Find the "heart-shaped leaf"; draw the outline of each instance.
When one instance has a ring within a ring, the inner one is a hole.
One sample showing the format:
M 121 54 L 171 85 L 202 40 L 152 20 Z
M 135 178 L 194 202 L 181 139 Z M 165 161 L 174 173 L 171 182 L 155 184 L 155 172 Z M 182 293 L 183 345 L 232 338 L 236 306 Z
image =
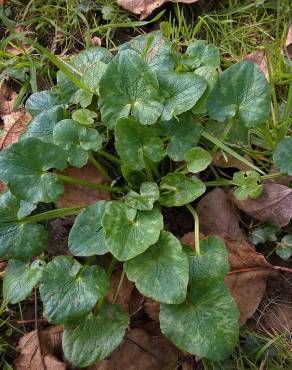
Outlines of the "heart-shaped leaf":
M 292 255 L 292 236 L 290 233 L 282 238 L 280 243 L 277 245 L 276 250 L 276 254 L 280 256 L 283 260 L 289 260 L 289 259 Z
M 191 72 L 187 73 L 182 73 L 166 71 L 158 73 L 158 76 L 160 87 L 162 94 L 165 98 L 164 106 L 161 117 L 163 121 L 171 120 L 173 116 L 176 116 L 191 109 L 203 94 L 207 87 L 207 83 L 205 79 Z
M 63 336 L 63 348 L 66 359 L 72 364 L 77 367 L 85 367 L 95 363 L 99 362 L 108 356 L 121 342 L 125 334 L 129 321 L 127 314 L 117 305 L 103 304 L 96 314 L 91 314 L 87 317 L 76 324 L 66 324 Z M 82 347 L 83 351 L 79 351 Z
M 186 297 L 189 273 L 189 265 L 187 256 L 182 250 L 180 242 L 171 233 L 163 231 L 160 235 L 159 240 L 144 253 L 126 262 L 125 269 L 128 278 L 135 283 L 137 288 L 143 295 L 151 298 L 159 302 L 171 304 L 175 304 L 182 303 Z
M 106 48 L 100 47 L 93 47 L 79 53 L 78 55 L 74 56 L 70 63 L 76 71 L 77 70 L 81 75 L 85 74 L 88 70 L 90 68 L 94 65 L 99 62 L 108 63 L 112 59 L 112 55 L 111 54 Z
M 163 98 L 160 93 L 158 81 L 156 75 L 142 58 L 134 50 L 124 50 L 119 52 L 117 56 L 109 63 L 106 71 L 100 81 L 100 87 L 99 91 L 100 95 L 99 104 L 103 122 L 111 128 L 113 128 L 119 118 L 126 117 L 131 114 L 143 125 L 154 124 L 162 113 L 163 105 Z
M 188 68 L 193 70 L 198 68 L 207 66 L 209 67 L 218 68 L 220 64 L 220 55 L 219 50 L 216 46 L 209 44 L 204 40 L 197 40 L 197 41 L 190 43 L 181 61 L 182 64 Z
M 96 63 L 89 67 L 85 72 L 82 77 L 82 80 L 86 86 L 88 86 L 91 91 L 97 94 L 99 93 L 99 86 L 100 80 L 104 74 L 106 70 L 107 66 L 107 64 L 102 62 L 96 62 Z
M 212 157 L 210 153 L 206 150 L 200 147 L 195 147 L 190 149 L 186 152 L 184 157 L 187 162 L 187 168 L 189 172 L 196 173 L 204 170 L 208 167 L 212 160 Z
M 36 260 L 32 263 L 15 260 L 11 259 L 9 262 L 5 271 L 3 283 L 3 297 L 8 303 L 15 304 L 23 300 L 31 293 L 33 289 L 38 283 L 41 277 L 42 267 L 40 261 Z
M 27 100 L 25 106 L 26 109 L 33 117 L 39 114 L 56 106 L 61 104 L 61 99 L 58 93 L 54 91 L 48 91 L 42 91 L 32 94 Z
M 140 189 L 140 193 L 138 193 L 132 190 L 125 196 L 125 202 L 127 206 L 140 210 L 150 210 L 152 209 L 154 204 L 159 198 L 159 190 L 157 184 L 152 182 L 145 182 L 141 184 Z
M 0 155 L 0 179 L 7 183 L 11 192 L 18 197 L 33 203 L 42 202 L 48 203 L 56 201 L 63 192 L 63 185 L 58 179 L 57 175 L 46 171 L 52 168 L 56 168 L 62 171 L 67 165 L 66 160 L 67 154 L 59 147 L 50 143 L 45 143 L 36 138 L 29 138 L 12 145 L 5 150 Z
M 17 198 L 13 196 L 10 192 L 6 192 L 0 196 L 0 258 L 15 258 L 27 260 L 29 258 L 41 254 L 45 249 L 47 245 L 47 232 L 43 225 L 26 223 L 18 220 L 18 213 L 21 201 Z
M 59 256 L 55 258 L 44 267 L 41 280 L 40 293 L 44 308 L 44 315 L 50 322 L 57 323 L 62 323 L 71 321 L 90 312 L 94 307 L 99 299 L 103 298 L 107 293 L 109 289 L 109 280 L 107 275 L 104 270 L 97 266 L 82 266 L 79 262 L 68 256 Z
M 240 171 L 233 174 L 233 181 L 236 186 L 238 186 L 238 187 L 234 192 L 235 197 L 239 200 L 243 200 L 248 198 L 249 197 L 253 199 L 254 199 L 258 197 L 262 194 L 263 190 L 263 186 L 261 183 L 261 178 L 260 174 L 255 171 L 250 171 L 244 172 L 245 171 Z
M 210 117 L 215 120 L 222 122 L 234 117 L 247 127 L 256 127 L 265 122 L 269 115 L 270 109 L 270 101 L 271 89 L 266 79 L 259 69 L 257 65 L 251 61 L 243 61 L 233 65 L 224 71 L 219 78 L 214 88 L 210 94 L 207 102 L 207 106 Z
M 102 224 L 104 228 L 106 242 L 109 250 L 118 260 L 123 261 L 128 260 L 142 253 L 158 240 L 160 232 L 163 227 L 163 218 L 159 210 L 156 207 L 149 211 L 138 211 L 125 205 L 124 203 L 117 201 L 113 201 L 108 203 L 102 220 Z
M 102 255 L 108 252 L 108 248 L 105 241 L 103 228 L 101 222 L 105 209 L 107 201 L 100 201 L 86 208 L 82 213 L 78 215 L 75 221 L 73 226 L 70 231 L 68 242 L 70 251 L 76 256 L 83 256 Z
M 273 158 L 277 167 L 278 167 L 280 171 L 289 174 L 287 175 L 292 175 L 292 137 L 289 137 L 285 138 L 279 142 L 274 153 Z
M 68 157 L 68 161 L 72 166 L 79 167 L 83 167 L 87 163 L 88 159 L 88 150 L 97 151 L 101 149 L 102 145 L 102 140 L 97 130 L 91 128 L 87 128 L 82 126 L 73 120 L 69 119 L 59 121 L 54 128 L 53 135 L 53 139 L 54 143 L 58 145 L 64 149 L 67 153 Z
M 97 113 L 88 109 L 79 109 L 75 111 L 74 111 L 72 115 L 73 120 L 74 120 L 82 125 L 87 126 L 91 126 L 94 122 L 94 118 L 98 117 L 97 116 Z
M 202 195 L 206 190 L 204 183 L 195 177 L 188 177 L 183 174 L 179 173 L 170 173 L 161 179 L 160 186 L 160 197 L 159 202 L 164 206 L 168 207 L 177 206 L 181 206 L 189 203 L 193 201 Z
M 149 128 L 141 125 L 133 119 L 127 118 L 123 118 L 118 121 L 115 131 L 116 148 L 120 157 L 125 165 L 133 170 L 141 170 L 145 168 L 145 158 L 149 159 L 154 162 L 158 162 L 162 160 L 165 152 L 163 143 L 160 138 L 155 136 Z
M 225 359 L 233 350 L 238 341 L 238 324 L 239 312 L 227 288 L 224 283 L 224 279 L 229 269 L 228 256 L 226 248 L 223 241 L 214 237 L 210 237 L 201 242 L 201 256 L 190 255 L 190 287 L 187 301 L 179 305 L 170 305 L 162 304 L 160 310 L 160 324 L 162 332 L 178 347 L 183 350 L 200 357 L 205 357 L 209 359 L 217 361 Z

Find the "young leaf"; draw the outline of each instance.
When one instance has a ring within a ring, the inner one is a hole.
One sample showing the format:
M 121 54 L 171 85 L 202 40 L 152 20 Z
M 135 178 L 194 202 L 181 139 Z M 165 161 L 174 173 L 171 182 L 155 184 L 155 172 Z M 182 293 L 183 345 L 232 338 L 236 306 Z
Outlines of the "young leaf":
M 105 209 L 107 201 L 100 201 L 86 208 L 82 213 L 78 215 L 75 221 L 73 226 L 70 231 L 68 242 L 70 251 L 76 256 L 83 256 L 102 255 L 108 252 L 108 248 L 105 241 L 103 228 L 101 222 Z
M 253 230 L 251 234 L 250 239 L 251 240 L 253 244 L 257 245 L 258 244 L 263 244 L 270 241 L 271 242 L 277 241 L 277 237 L 276 233 L 280 231 L 279 230 L 278 227 L 274 225 L 270 225 L 270 226 L 263 227 L 259 227 Z
M 109 250 L 118 260 L 123 261 L 128 260 L 142 253 L 158 240 L 160 232 L 163 227 L 163 218 L 159 210 L 156 207 L 149 211 L 138 211 L 125 205 L 124 203 L 117 201 L 108 202 L 102 221 L 105 234 L 105 239 Z
M 277 167 L 278 167 L 280 171 L 289 174 L 287 175 L 292 175 L 292 137 L 289 137 L 285 138 L 279 142 L 274 153 L 273 158 Z
M 163 231 L 160 235 L 159 240 L 144 253 L 126 262 L 125 269 L 128 279 L 135 282 L 137 288 L 143 295 L 151 298 L 159 302 L 171 304 L 175 304 L 182 303 L 186 297 L 189 273 L 189 268 L 188 257 L 182 250 L 180 242 L 171 233 Z
M 33 118 L 21 136 L 20 141 L 24 140 L 32 137 L 37 138 L 45 142 L 52 142 L 53 136 L 53 130 L 55 125 L 61 120 L 66 119 L 66 112 L 62 106 L 55 106 L 51 108 L 42 112 Z
M 123 50 L 109 63 L 106 71 L 100 81 L 100 87 L 99 91 L 100 95 L 99 104 L 102 120 L 109 128 L 113 128 L 119 118 L 126 117 L 131 114 L 142 124 L 146 125 L 155 123 L 161 114 L 163 109 L 163 98 L 160 93 L 158 81 L 156 75 L 135 51 L 131 50 Z
M 151 130 L 147 127 L 140 125 L 136 120 L 129 118 L 123 118 L 118 121 L 115 131 L 116 148 L 120 157 L 125 165 L 133 170 L 141 170 L 145 168 L 145 158 L 147 158 L 154 162 L 158 162 L 162 160 L 165 152 L 162 140 L 158 137 L 154 136 Z
M 18 214 L 20 207 L 21 201 L 15 197 L 8 191 L 0 196 L 0 258 L 17 258 L 26 260 L 33 256 L 41 254 L 47 246 L 47 232 L 43 225 L 26 223 L 22 222 L 18 220 Z
M 277 245 L 276 250 L 276 254 L 280 256 L 283 260 L 288 260 L 292 255 L 292 236 L 291 234 L 287 234 L 289 235 L 284 236 L 279 244 Z
M 170 173 L 161 179 L 160 186 L 160 197 L 159 202 L 164 206 L 168 207 L 177 206 L 181 206 L 189 203 L 193 201 L 202 195 L 206 190 L 205 184 L 195 177 L 187 177 L 180 173 Z
M 195 147 L 190 149 L 186 152 L 184 157 L 187 162 L 187 168 L 189 172 L 196 173 L 204 170 L 208 167 L 212 160 L 212 157 L 210 153 L 204 149 L 200 147 Z
M 54 129 L 53 133 L 53 137 L 54 143 L 63 148 L 67 153 L 68 157 L 68 161 L 72 166 L 79 167 L 83 167 L 87 163 L 88 159 L 88 150 L 97 151 L 101 149 L 102 145 L 102 139 L 97 130 L 90 128 L 83 127 L 72 119 L 66 119 L 58 122 Z
M 51 323 L 62 323 L 71 321 L 90 312 L 94 307 L 98 300 L 102 299 L 107 293 L 109 289 L 109 280 L 107 275 L 104 270 L 97 266 L 82 266 L 79 262 L 68 256 L 57 256 L 44 267 L 41 280 L 40 293 L 44 308 L 44 315 Z
M 67 167 L 66 158 L 66 153 L 59 147 L 53 144 L 43 142 L 36 138 L 29 138 L 12 145 L 5 150 L 0 155 L 0 179 L 7 183 L 11 192 L 18 197 L 33 203 L 42 202 L 48 203 L 53 202 L 62 194 L 64 189 L 62 184 L 54 173 L 45 172 L 52 168 L 56 168 L 62 170 Z
M 15 260 L 11 259 L 8 264 L 5 273 L 3 283 L 3 297 L 8 303 L 15 304 L 23 300 L 31 293 L 33 289 L 38 283 L 41 277 L 42 269 L 41 260 L 36 260 L 30 264 L 29 262 L 24 262 L 19 260 Z
M 108 356 L 121 342 L 125 334 L 129 321 L 127 314 L 117 305 L 103 304 L 96 314 L 91 314 L 87 317 L 74 324 L 65 324 L 65 328 L 63 336 L 63 348 L 66 359 L 72 364 L 77 367 L 86 367 L 92 364 L 99 362 Z
M 197 40 L 197 41 L 190 43 L 181 61 L 183 65 L 191 69 L 196 69 L 200 67 L 206 66 L 216 68 L 220 67 L 220 58 L 219 49 L 213 45 L 209 44 L 204 40 Z
M 162 95 L 165 97 L 164 107 L 162 112 L 161 119 L 165 121 L 171 120 L 173 116 L 177 116 L 191 109 L 203 94 L 207 87 L 207 83 L 205 79 L 193 73 L 182 73 L 166 71 L 163 71 L 158 74 L 158 78 Z
M 62 104 L 61 99 L 58 93 L 57 92 L 48 90 L 49 91 L 42 91 L 32 94 L 27 100 L 25 106 L 26 110 L 34 117 L 39 114 L 56 106 Z
M 233 65 L 224 71 L 219 78 L 214 88 L 210 94 L 207 102 L 207 106 L 210 118 L 222 122 L 235 117 L 243 124 L 247 127 L 256 127 L 263 123 L 268 117 L 270 110 L 270 100 L 271 90 L 267 80 L 253 61 L 244 61 Z
M 159 190 L 157 184 L 152 182 L 145 182 L 141 184 L 140 189 L 140 193 L 138 193 L 132 190 L 125 196 L 125 202 L 127 206 L 140 210 L 150 210 L 152 209 L 154 204 L 159 198 Z
M 164 123 L 166 129 L 170 136 L 169 144 L 167 149 L 167 153 L 170 158 L 175 161 L 180 161 L 184 160 L 184 155 L 187 150 L 192 147 L 197 145 L 201 134 L 202 130 L 196 123 L 193 116 L 189 112 L 180 116 L 179 120 L 173 119 L 170 121 Z
M 160 324 L 162 332 L 178 347 L 183 350 L 200 357 L 205 357 L 209 359 L 217 361 L 225 359 L 233 350 L 238 341 L 238 322 L 239 312 L 227 288 L 224 283 L 224 279 L 229 269 L 228 259 L 228 255 L 223 241 L 214 237 L 210 237 L 201 242 L 201 255 L 197 256 L 194 255 L 190 256 L 190 286 L 188 298 L 185 302 L 179 305 L 172 305 L 162 304 L 160 310 Z
M 234 192 L 235 197 L 240 200 L 243 200 L 248 198 L 249 197 L 254 199 L 258 197 L 262 194 L 263 190 L 263 186 L 261 183 L 261 178 L 260 174 L 255 171 L 251 171 L 243 172 L 245 171 L 241 171 L 234 173 L 233 178 L 233 180 L 234 184 L 238 186 L 238 187 Z
M 94 118 L 98 117 L 97 116 L 97 113 L 92 111 L 88 109 L 80 109 L 75 111 L 74 111 L 72 115 L 72 119 L 84 126 L 91 126 L 94 122 Z

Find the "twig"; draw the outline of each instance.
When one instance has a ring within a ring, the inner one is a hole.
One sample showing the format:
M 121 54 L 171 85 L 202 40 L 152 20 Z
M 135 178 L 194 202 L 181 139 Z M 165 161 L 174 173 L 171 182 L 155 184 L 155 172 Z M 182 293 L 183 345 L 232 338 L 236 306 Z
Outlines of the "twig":
M 230 275 L 247 272 L 251 271 L 266 270 L 271 270 L 271 271 L 275 270 L 281 272 L 292 273 L 292 269 L 290 268 L 285 267 L 281 266 L 262 267 L 261 267 L 255 267 L 245 268 L 234 270 L 229 272 L 228 275 Z
M 44 359 L 41 342 L 39 329 L 38 324 L 38 305 L 37 294 L 37 290 L 36 288 L 34 292 L 35 304 L 35 321 L 34 319 L 35 324 L 35 328 L 37 336 L 39 349 L 41 360 L 43 370 L 47 370 L 47 368 Z

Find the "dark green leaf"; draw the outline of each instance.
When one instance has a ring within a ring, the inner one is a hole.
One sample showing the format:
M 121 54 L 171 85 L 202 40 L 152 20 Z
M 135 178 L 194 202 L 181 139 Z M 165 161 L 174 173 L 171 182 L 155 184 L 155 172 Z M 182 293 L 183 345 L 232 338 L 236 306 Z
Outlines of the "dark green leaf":
M 159 190 L 157 184 L 152 182 L 144 182 L 140 187 L 140 193 L 138 193 L 132 190 L 125 196 L 125 202 L 127 206 L 140 210 L 150 210 L 152 209 L 154 204 L 159 198 Z
M 30 96 L 26 102 L 25 106 L 27 111 L 33 116 L 35 116 L 58 105 L 61 105 L 62 103 L 61 99 L 58 93 L 53 91 L 43 91 L 35 93 Z
M 202 67 L 208 66 L 209 67 L 218 68 L 220 64 L 220 57 L 219 50 L 216 46 L 209 44 L 204 40 L 197 40 L 197 41 L 190 43 L 182 59 L 181 63 L 185 66 L 191 69 L 196 69 Z
M 71 65 L 82 75 L 87 72 L 89 68 L 90 68 L 95 64 L 99 62 L 107 63 L 111 61 L 112 56 L 110 52 L 105 48 L 101 47 L 93 47 L 88 49 L 81 52 L 77 55 L 70 61 L 70 65 Z
M 289 137 L 285 138 L 279 142 L 274 153 L 273 158 L 277 167 L 278 167 L 280 171 L 289 174 L 287 175 L 292 175 L 292 137 Z
M 40 293 L 44 308 L 44 315 L 50 322 L 57 323 L 62 323 L 71 321 L 90 312 L 94 307 L 99 299 L 103 298 L 107 293 L 109 289 L 109 282 L 108 277 L 104 270 L 97 266 L 83 266 L 77 261 L 68 256 L 58 256 L 44 267 L 41 280 Z
M 138 211 L 125 205 L 124 203 L 117 201 L 113 201 L 108 203 L 102 220 L 102 224 L 104 228 L 105 238 L 109 251 L 119 260 L 123 261 L 128 260 L 142 253 L 158 240 L 160 232 L 163 227 L 163 218 L 159 210 L 156 207 L 149 211 Z
M 89 67 L 83 75 L 82 78 L 82 82 L 89 87 L 91 91 L 97 94 L 99 93 L 99 85 L 101 77 L 103 76 L 106 70 L 107 66 L 108 65 L 102 62 L 96 62 L 96 63 Z
M 127 182 L 132 188 L 137 189 L 139 188 L 142 183 L 146 181 L 146 175 L 141 171 L 133 170 L 127 166 L 122 164 L 121 169 L 123 176 Z
M 187 162 L 187 168 L 189 172 L 196 173 L 204 170 L 208 167 L 212 160 L 212 157 L 210 153 L 204 149 L 200 147 L 195 147 L 190 149 L 186 152 L 184 157 Z

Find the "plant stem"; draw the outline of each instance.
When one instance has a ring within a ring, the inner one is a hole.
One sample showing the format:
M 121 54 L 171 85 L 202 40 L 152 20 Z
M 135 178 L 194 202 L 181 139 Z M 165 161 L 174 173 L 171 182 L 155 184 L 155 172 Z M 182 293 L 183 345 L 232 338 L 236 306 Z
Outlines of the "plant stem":
M 108 276 L 110 277 L 112 273 L 117 262 L 117 260 L 113 257 L 107 272 Z
M 28 216 L 20 220 L 17 221 L 20 223 L 28 223 L 44 221 L 61 217 L 64 217 L 77 214 L 84 209 L 87 205 L 83 205 L 85 206 L 67 208 L 63 208 L 49 211 L 38 214 L 32 215 L 33 216 Z
M 231 118 L 225 128 L 221 136 L 220 137 L 220 142 L 224 142 L 224 141 L 232 127 L 234 122 L 234 118 Z M 212 148 L 211 153 L 212 156 L 216 153 L 219 148 L 219 146 L 215 144 L 216 145 Z
M 100 184 L 91 182 L 86 180 L 57 174 L 57 175 L 59 179 L 60 180 L 66 183 L 69 183 L 81 185 L 91 188 L 99 190 L 105 190 L 111 192 L 123 192 L 124 190 L 123 188 L 119 187 L 112 187 L 108 185 Z
M 193 216 L 195 225 L 194 230 L 194 246 L 196 254 L 198 257 L 200 254 L 200 246 L 199 227 L 199 218 L 195 210 L 190 204 L 186 204 L 186 208 L 189 210 L 192 215 Z
M 113 303 L 115 303 L 118 296 L 120 290 L 123 283 L 124 278 L 125 274 L 125 270 L 123 269 L 119 282 L 118 286 L 115 293 L 113 300 Z
M 121 163 L 120 159 L 113 155 L 103 150 L 99 150 L 101 151 L 98 151 L 98 153 L 110 161 L 115 163 L 119 165 L 121 164 Z
M 107 172 L 103 167 L 94 157 L 92 153 L 89 153 L 89 158 L 92 164 L 95 166 L 99 173 L 109 181 L 112 181 L 111 177 L 109 176 Z

